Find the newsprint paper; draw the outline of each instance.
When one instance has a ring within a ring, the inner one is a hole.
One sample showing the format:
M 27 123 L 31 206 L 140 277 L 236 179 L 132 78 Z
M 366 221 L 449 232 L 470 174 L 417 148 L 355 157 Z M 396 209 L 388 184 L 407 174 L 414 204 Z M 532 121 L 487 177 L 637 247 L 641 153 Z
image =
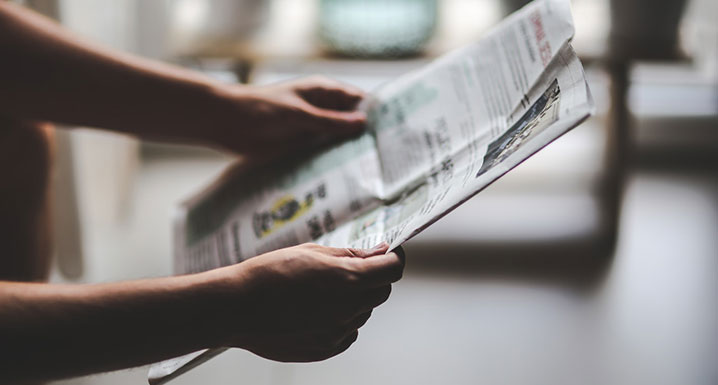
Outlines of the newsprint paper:
M 175 225 L 175 265 L 177 273 L 193 273 L 236 263 L 268 251 L 307 242 L 338 247 L 368 248 L 386 240 L 394 249 L 419 233 L 536 152 L 587 118 L 593 112 L 593 104 L 581 64 L 570 44 L 574 31 L 568 0 L 544 0 L 533 2 L 507 18 L 478 42 L 443 56 L 422 68 L 390 81 L 371 93 L 361 106 L 368 115 L 368 129 L 362 136 L 337 145 L 302 161 L 288 165 L 242 170 L 227 175 L 181 206 Z M 160 384 L 218 354 L 219 350 L 207 350 L 160 363 L 150 368 L 150 384 Z

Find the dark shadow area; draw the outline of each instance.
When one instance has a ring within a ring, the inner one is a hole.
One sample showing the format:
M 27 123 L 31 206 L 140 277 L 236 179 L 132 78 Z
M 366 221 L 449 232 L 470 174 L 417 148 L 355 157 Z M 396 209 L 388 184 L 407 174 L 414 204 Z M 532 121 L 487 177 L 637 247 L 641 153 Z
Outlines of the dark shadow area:
M 469 278 L 473 279 L 496 278 L 563 285 L 580 291 L 590 292 L 601 283 L 612 265 L 615 242 L 610 235 L 600 239 L 560 241 L 538 243 L 508 244 L 498 243 L 494 244 L 448 243 L 443 244 L 415 242 L 408 242 L 404 247 L 408 257 L 406 269 L 409 274 L 425 274 L 449 276 L 453 278 Z

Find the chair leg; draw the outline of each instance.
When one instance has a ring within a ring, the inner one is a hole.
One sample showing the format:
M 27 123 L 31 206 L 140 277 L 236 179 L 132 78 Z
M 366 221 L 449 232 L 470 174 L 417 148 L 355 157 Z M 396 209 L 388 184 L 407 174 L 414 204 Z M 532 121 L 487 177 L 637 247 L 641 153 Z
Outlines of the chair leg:
M 630 161 L 631 143 L 630 133 L 631 121 L 627 97 L 630 80 L 630 62 L 620 61 L 608 61 L 607 66 L 611 82 L 610 87 L 611 102 L 607 129 L 608 135 L 607 149 L 608 153 L 606 166 L 607 177 L 601 188 L 600 194 L 604 217 L 603 225 L 605 237 L 604 242 L 607 252 L 612 253 L 616 243 L 619 225 L 621 204 L 627 173 Z

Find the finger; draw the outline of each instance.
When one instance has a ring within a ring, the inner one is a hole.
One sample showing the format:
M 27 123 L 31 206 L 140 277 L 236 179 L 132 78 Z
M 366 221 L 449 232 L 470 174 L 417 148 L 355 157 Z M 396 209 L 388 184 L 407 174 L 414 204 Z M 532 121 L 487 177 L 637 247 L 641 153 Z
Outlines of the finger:
M 328 109 L 315 106 L 304 101 L 300 106 L 305 113 L 308 114 L 307 125 L 308 130 L 312 132 L 324 134 L 335 137 L 343 137 L 356 134 L 363 131 L 365 127 L 367 119 L 366 114 L 362 111 L 341 111 Z
M 364 95 L 351 92 L 341 88 L 335 88 L 315 87 L 296 91 L 298 95 L 304 100 L 313 105 L 321 108 L 340 111 L 348 111 L 355 110 L 363 99 Z
M 347 330 L 355 330 L 359 329 L 365 325 L 368 321 L 370 318 L 372 314 L 372 310 L 363 313 L 358 315 L 358 316 L 351 321 L 347 328 Z
M 393 250 L 392 251 L 396 253 L 399 257 L 403 265 L 405 266 L 406 260 L 406 255 L 404 250 L 402 246 L 398 246 Z
M 325 77 L 316 76 L 306 79 L 300 80 L 296 88 L 297 94 L 309 103 L 321 108 L 347 111 L 355 109 L 365 96 L 364 92 L 356 87 L 333 80 Z
M 389 253 L 377 255 L 361 259 L 359 258 L 354 258 L 347 260 L 351 269 L 357 274 L 357 286 L 363 288 L 368 288 L 384 286 L 400 280 L 403 274 L 404 264 L 403 259 L 395 252 L 389 252 Z
M 384 254 L 388 251 L 389 245 L 387 242 L 382 242 L 377 245 L 373 247 L 368 249 L 348 248 L 342 248 L 326 247 L 323 251 L 330 255 L 338 257 L 348 257 L 365 258 L 377 255 Z
M 387 301 L 390 296 L 392 289 L 391 285 L 384 286 L 372 289 L 366 292 L 364 298 L 364 303 L 367 308 L 372 309 L 377 307 Z
M 340 344 L 348 336 L 366 324 L 372 313 L 370 309 L 369 311 L 361 313 L 342 325 L 329 327 L 327 326 L 316 329 L 308 339 L 307 345 L 315 345 L 321 348 L 331 350 Z
M 371 311 L 382 304 L 387 301 L 391 293 L 391 285 L 387 285 L 375 288 L 359 293 L 353 295 L 354 298 L 350 298 L 347 302 L 351 304 L 348 318 L 355 319 L 361 315 Z
M 358 334 L 359 334 L 358 330 L 355 330 L 340 343 L 337 348 L 333 349 L 324 359 L 332 357 L 342 353 L 348 349 L 358 338 Z

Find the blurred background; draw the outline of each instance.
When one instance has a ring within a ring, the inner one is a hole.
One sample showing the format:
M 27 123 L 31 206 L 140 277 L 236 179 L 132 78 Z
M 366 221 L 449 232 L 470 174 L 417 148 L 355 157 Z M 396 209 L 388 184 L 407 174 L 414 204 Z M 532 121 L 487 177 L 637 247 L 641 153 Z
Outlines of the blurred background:
M 355 345 L 344 355 L 316 364 L 283 364 L 267 361 L 240 350 L 228 352 L 176 380 L 174 384 L 549 384 L 718 384 L 718 64 L 718 3 L 714 0 L 572 0 L 577 33 L 573 44 L 583 61 L 598 110 L 595 115 L 404 246 L 408 255 L 407 270 L 388 303 L 377 309 Z M 55 18 L 80 35 L 115 48 L 196 69 L 223 81 L 262 84 L 317 73 L 337 78 L 370 91 L 382 83 L 419 66 L 449 50 L 478 40 L 485 31 L 526 2 L 515 0 L 36 0 L 22 3 Z M 55 204 L 57 251 L 51 280 L 58 282 L 101 282 L 171 275 L 171 220 L 176 204 L 215 178 L 233 159 L 208 149 L 140 142 L 128 137 L 77 128 L 58 134 Z M 121 384 L 145 382 L 146 367 L 65 381 L 56 384 Z

